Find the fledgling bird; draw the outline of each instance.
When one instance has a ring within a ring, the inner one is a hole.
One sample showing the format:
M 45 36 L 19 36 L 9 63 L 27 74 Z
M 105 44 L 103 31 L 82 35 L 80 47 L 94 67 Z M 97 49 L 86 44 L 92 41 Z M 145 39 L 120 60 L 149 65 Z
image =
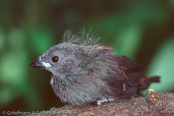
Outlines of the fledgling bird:
M 56 95 L 60 98 L 62 102 L 66 102 L 73 105 L 88 105 L 97 103 L 98 105 L 106 101 L 114 101 L 120 99 L 136 97 L 139 92 L 148 88 L 152 82 L 159 82 L 160 77 L 156 76 L 157 77 L 148 78 L 140 66 L 132 61 L 128 58 L 122 55 L 117 55 L 112 51 L 112 47 L 101 45 L 97 44 L 98 39 L 94 39 L 94 36 L 88 33 L 86 35 L 84 31 L 82 31 L 80 36 L 72 34 L 70 30 L 67 30 L 64 35 L 64 42 L 61 43 L 50 48 L 33 62 L 29 66 L 44 69 L 51 72 L 52 74 L 50 83 L 52 86 Z

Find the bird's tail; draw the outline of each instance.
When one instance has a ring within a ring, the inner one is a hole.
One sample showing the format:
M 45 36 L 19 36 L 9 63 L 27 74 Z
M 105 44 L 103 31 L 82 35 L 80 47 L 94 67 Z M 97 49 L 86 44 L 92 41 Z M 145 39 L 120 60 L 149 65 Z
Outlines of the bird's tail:
M 160 82 L 160 77 L 159 76 L 155 76 L 150 78 L 145 78 L 139 81 L 140 82 L 139 85 L 140 83 L 139 90 L 142 90 L 140 91 L 147 89 L 151 84 L 152 83 L 156 83 Z
M 160 77 L 159 76 L 156 76 L 149 78 L 149 81 L 152 83 L 156 83 L 160 82 Z

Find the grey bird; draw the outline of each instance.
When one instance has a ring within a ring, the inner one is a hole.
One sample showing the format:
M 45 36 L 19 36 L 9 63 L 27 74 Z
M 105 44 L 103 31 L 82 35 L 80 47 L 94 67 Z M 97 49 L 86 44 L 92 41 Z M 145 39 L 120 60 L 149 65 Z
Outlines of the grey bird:
M 160 77 L 156 76 L 151 78 L 148 78 L 145 73 L 142 69 L 141 66 L 131 60 L 125 56 L 121 55 L 117 55 L 112 51 L 112 47 L 97 44 L 98 39 L 95 39 L 93 35 L 89 33 L 81 32 L 81 35 L 75 35 L 69 30 L 64 33 L 64 41 L 61 43 L 50 48 L 33 62 L 30 65 L 30 67 L 34 67 L 44 69 L 51 72 L 52 74 L 50 83 L 56 95 L 60 98 L 62 102 L 68 103 L 72 105 L 84 105 L 96 104 L 100 105 L 102 102 L 119 100 L 120 99 L 126 99 L 136 97 L 141 90 L 145 90 L 149 87 L 151 83 L 155 82 L 159 82 Z

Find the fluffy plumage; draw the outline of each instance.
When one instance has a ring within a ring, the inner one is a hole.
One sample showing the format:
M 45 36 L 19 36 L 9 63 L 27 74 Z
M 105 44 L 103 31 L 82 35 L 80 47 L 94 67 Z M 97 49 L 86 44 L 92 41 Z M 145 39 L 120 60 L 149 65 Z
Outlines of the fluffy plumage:
M 94 39 L 93 35 L 89 34 L 85 34 L 84 30 L 82 31 L 80 36 L 74 35 L 69 30 L 65 32 L 63 42 L 50 48 L 44 53 L 40 57 L 30 64 L 31 67 L 35 67 L 44 69 L 51 72 L 52 74 L 50 83 L 52 86 L 56 95 L 60 98 L 62 102 L 66 102 L 73 105 L 87 105 L 99 102 L 98 103 L 99 105 L 101 100 L 105 101 L 109 100 L 110 101 L 118 100 L 118 99 L 135 97 L 139 91 L 147 89 L 151 83 L 155 82 L 159 82 L 159 77 L 148 78 L 139 65 L 135 63 L 128 58 L 124 56 L 120 55 L 119 56 L 112 52 L 112 47 L 105 46 L 97 44 L 98 39 Z

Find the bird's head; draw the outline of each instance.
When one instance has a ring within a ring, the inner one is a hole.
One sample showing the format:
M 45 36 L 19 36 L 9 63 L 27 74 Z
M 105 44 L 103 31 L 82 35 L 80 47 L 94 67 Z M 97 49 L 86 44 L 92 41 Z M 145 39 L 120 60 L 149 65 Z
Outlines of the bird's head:
M 80 37 L 72 34 L 71 33 L 70 31 L 66 31 L 64 37 L 63 37 L 65 41 L 59 44 L 54 46 L 49 49 L 39 57 L 33 62 L 29 65 L 32 67 L 34 67 L 44 69 L 51 72 L 54 75 L 60 77 L 65 77 L 66 75 L 68 76 L 74 74 L 82 74 L 87 73 L 90 71 L 94 70 L 94 68 L 101 68 L 98 64 L 102 65 L 100 61 L 100 64 L 99 61 L 100 59 L 104 59 L 105 55 L 102 55 L 102 52 L 105 51 L 111 51 L 112 49 L 112 47 L 103 46 L 101 45 L 97 45 L 97 43 L 98 39 L 95 40 L 92 35 L 86 34 L 83 32 L 82 32 Z M 66 40 L 67 38 L 67 42 Z
M 57 75 L 59 76 L 63 74 L 64 75 L 72 74 L 76 70 L 78 66 L 78 62 L 77 62 L 75 54 L 74 56 L 75 48 L 75 44 L 67 43 L 63 43 L 54 46 L 49 49 L 35 60 L 30 64 L 30 67 L 32 67 L 44 69 L 51 72 L 53 75 Z M 72 47 L 67 47 L 70 46 Z

